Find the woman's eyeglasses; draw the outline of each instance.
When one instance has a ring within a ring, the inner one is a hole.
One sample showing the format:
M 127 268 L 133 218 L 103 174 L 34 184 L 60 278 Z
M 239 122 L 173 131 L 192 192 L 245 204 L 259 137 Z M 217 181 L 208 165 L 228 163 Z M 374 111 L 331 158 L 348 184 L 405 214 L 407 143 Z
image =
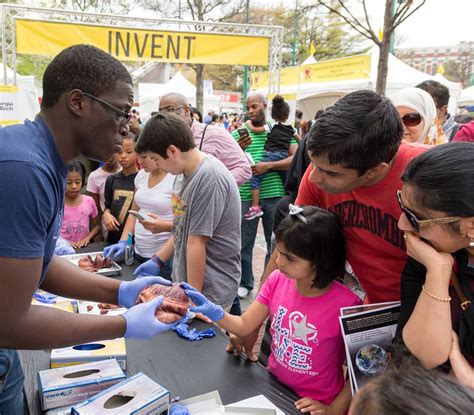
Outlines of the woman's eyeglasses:
M 400 208 L 407 218 L 407 219 L 415 231 L 419 233 L 421 229 L 425 228 L 432 225 L 439 224 L 444 224 L 456 222 L 462 219 L 459 217 L 455 216 L 438 218 L 419 220 L 414 212 L 404 206 L 401 199 L 401 192 L 399 189 L 396 194 L 397 194 L 397 198 Z
M 84 93 L 82 94 L 98 102 L 108 109 L 112 111 L 118 115 L 121 123 L 122 125 L 128 124 L 132 116 L 132 112 L 126 112 L 103 100 L 91 94 L 85 92 L 81 92 Z
M 416 126 L 420 124 L 422 119 L 421 115 L 417 113 L 408 113 L 401 117 L 401 119 L 404 125 L 408 127 L 412 127 Z

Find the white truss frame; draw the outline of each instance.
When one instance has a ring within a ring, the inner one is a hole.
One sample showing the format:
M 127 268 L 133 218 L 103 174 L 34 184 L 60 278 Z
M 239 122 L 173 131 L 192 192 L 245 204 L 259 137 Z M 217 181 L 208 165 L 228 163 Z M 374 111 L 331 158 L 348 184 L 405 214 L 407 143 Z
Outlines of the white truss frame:
M 108 14 L 87 13 L 68 10 L 62 10 L 23 6 L 12 4 L 0 4 L 1 16 L 1 26 L 3 68 L 5 84 L 17 85 L 16 72 L 16 40 L 15 23 L 16 19 L 25 19 L 47 21 L 97 25 L 110 26 L 128 27 L 132 29 L 165 30 L 237 35 L 261 36 L 270 38 L 269 67 L 269 94 L 278 94 L 280 87 L 280 71 L 282 60 L 283 26 L 271 26 L 199 21 L 189 21 L 174 19 L 157 19 Z M 13 68 L 13 74 L 8 75 L 7 67 Z

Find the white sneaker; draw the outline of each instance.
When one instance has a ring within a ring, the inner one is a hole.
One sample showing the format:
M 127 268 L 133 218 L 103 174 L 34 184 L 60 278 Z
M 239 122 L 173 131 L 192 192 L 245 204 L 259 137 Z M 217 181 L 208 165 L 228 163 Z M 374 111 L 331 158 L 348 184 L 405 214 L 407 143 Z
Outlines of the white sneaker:
M 241 299 L 246 299 L 250 292 L 247 288 L 243 287 L 239 287 L 238 290 L 238 297 Z

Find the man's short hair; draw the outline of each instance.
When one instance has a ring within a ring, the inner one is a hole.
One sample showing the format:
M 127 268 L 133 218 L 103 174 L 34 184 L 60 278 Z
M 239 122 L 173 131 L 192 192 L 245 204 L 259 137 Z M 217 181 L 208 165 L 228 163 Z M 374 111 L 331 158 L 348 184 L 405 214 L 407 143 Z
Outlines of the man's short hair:
M 312 156 L 327 156 L 329 163 L 334 164 L 339 164 L 346 168 L 356 169 L 361 176 L 368 170 L 377 166 L 382 162 L 389 163 L 395 156 L 402 140 L 404 129 L 397 111 L 389 99 L 369 90 L 360 90 L 347 95 L 328 108 L 324 112 L 315 122 L 311 129 L 307 143 L 307 149 Z
M 415 86 L 429 93 L 432 97 L 434 101 L 437 108 L 440 108 L 448 104 L 450 96 L 448 88 L 444 85 L 436 81 L 432 80 L 428 80 L 423 82 Z
M 121 82 L 132 85 L 132 78 L 123 64 L 109 54 L 91 45 L 75 45 L 61 51 L 50 63 L 46 69 L 43 78 L 43 97 L 41 105 L 42 108 L 48 108 L 54 106 L 59 100 L 62 94 L 70 91 L 74 89 L 79 89 L 87 93 L 97 96 L 114 88 L 118 82 Z
M 136 147 L 136 152 L 140 154 L 149 151 L 157 154 L 166 159 L 168 158 L 167 153 L 169 146 L 173 145 L 183 152 L 186 152 L 196 147 L 193 135 L 190 127 L 186 124 L 182 118 L 172 113 L 157 113 L 147 122 L 139 137 Z
M 165 93 L 161 98 L 160 101 L 170 100 L 176 103 L 175 105 L 181 105 L 184 107 L 189 107 L 189 103 L 186 97 L 183 95 L 179 93 L 175 92 Z

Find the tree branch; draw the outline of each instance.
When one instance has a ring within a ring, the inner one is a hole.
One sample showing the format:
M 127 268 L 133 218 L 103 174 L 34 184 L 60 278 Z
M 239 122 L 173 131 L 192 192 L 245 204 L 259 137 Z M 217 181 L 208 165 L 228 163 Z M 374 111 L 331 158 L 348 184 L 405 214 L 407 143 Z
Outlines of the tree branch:
M 369 31 L 373 34 L 374 32 L 370 23 L 366 6 L 366 1 L 364 0 L 362 0 L 363 8 L 365 16 L 366 21 L 368 26 Z
M 424 5 L 425 1 L 426 0 L 423 0 L 416 8 L 403 18 L 401 15 L 399 21 L 396 21 L 396 18 L 393 25 L 393 30 L 406 20 L 408 18 L 420 8 Z
M 377 43 L 373 36 L 373 34 L 369 31 L 362 25 L 356 20 L 352 20 L 340 12 L 336 9 L 326 4 L 321 0 L 319 0 L 318 3 L 330 11 L 334 13 L 344 20 L 347 24 L 360 34 L 365 37 Z M 338 0 L 340 5 L 346 10 L 348 9 Z M 349 12 L 348 12 L 351 16 L 353 15 Z M 361 30 L 366 30 L 364 31 Z

